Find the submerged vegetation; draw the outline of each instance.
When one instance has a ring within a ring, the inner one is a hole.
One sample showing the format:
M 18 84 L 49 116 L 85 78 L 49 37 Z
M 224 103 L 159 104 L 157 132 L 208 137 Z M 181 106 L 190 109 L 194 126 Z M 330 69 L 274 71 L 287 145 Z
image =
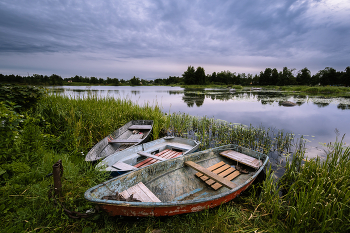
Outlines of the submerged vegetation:
M 1 139 L 0 156 L 0 196 L 0 210 L 2 214 L 1 229 L 7 232 L 108 232 L 112 231 L 131 232 L 151 232 L 156 229 L 165 232 L 278 232 L 283 231 L 292 232 L 347 232 L 350 228 L 350 149 L 339 142 L 328 145 L 329 151 L 326 159 L 317 158 L 309 160 L 304 157 L 304 150 L 302 146 L 290 151 L 292 145 L 303 145 L 289 133 L 278 130 L 234 124 L 206 117 L 200 118 L 184 114 L 164 114 L 156 103 L 139 106 L 126 99 L 101 98 L 92 94 L 84 98 L 72 98 L 51 94 L 46 94 L 38 99 L 29 109 L 20 108 L 14 99 L 0 102 Z M 52 177 L 47 175 L 52 172 L 52 165 L 61 158 L 64 169 L 62 184 L 62 195 L 58 201 L 71 211 L 85 212 L 95 206 L 84 199 L 84 192 L 89 188 L 108 179 L 106 175 L 96 171 L 93 165 L 84 161 L 85 155 L 92 146 L 108 134 L 132 119 L 147 119 L 154 120 L 152 139 L 156 139 L 165 135 L 173 135 L 194 138 L 201 141 L 201 149 L 234 143 L 268 153 L 273 159 L 264 179 L 233 201 L 216 208 L 196 213 L 163 218 L 142 218 L 110 217 L 104 211 L 83 219 L 72 219 L 67 216 L 59 205 L 55 205 L 53 200 L 47 197 L 53 183 Z M 274 173 L 281 166 L 279 161 L 285 161 L 284 174 L 281 178 L 276 180 Z

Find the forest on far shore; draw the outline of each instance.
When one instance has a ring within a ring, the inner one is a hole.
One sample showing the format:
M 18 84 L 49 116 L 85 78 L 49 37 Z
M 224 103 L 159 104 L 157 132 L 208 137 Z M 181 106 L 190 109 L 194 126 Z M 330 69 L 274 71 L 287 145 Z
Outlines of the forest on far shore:
M 312 75 L 310 70 L 306 67 L 298 71 L 284 67 L 281 72 L 274 68 L 267 68 L 259 73 L 254 75 L 250 74 L 232 72 L 228 71 L 214 72 L 211 74 L 205 74 L 204 68 L 200 67 L 195 68 L 189 65 L 187 69 L 182 75 L 182 77 L 172 76 L 163 79 L 147 80 L 141 79 L 135 76 L 129 80 L 107 77 L 106 79 L 94 77 L 88 77 L 76 76 L 69 78 L 63 78 L 55 73 L 50 76 L 35 74 L 31 76 L 7 75 L 0 74 L 0 83 L 6 83 L 30 85 L 66 85 L 69 83 L 83 83 L 93 85 L 112 85 L 116 86 L 123 85 L 130 85 L 134 86 L 143 85 L 222 85 L 239 85 L 246 86 L 253 85 L 257 86 L 274 85 L 278 86 L 293 85 L 307 85 L 311 86 L 318 85 L 327 86 L 325 85 L 340 86 L 350 86 L 350 66 L 346 67 L 344 71 L 336 71 L 334 68 L 328 67 Z

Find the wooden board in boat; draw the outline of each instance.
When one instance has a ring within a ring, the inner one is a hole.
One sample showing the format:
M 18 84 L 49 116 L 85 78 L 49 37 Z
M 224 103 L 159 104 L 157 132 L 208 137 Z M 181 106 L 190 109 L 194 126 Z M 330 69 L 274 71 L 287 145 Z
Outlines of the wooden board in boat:
M 261 166 L 262 162 L 258 159 L 255 158 L 233 150 L 228 150 L 220 153 L 220 155 L 222 155 L 226 157 L 239 162 L 246 165 L 254 168 L 257 169 Z

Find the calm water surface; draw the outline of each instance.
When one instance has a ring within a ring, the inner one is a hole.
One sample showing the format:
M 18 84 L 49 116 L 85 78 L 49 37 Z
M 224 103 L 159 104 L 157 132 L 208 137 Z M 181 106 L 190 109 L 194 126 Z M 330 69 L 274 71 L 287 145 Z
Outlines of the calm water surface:
M 98 96 L 109 96 L 117 98 L 126 98 L 141 105 L 147 103 L 152 105 L 157 104 L 161 106 L 164 112 L 169 113 L 177 112 L 186 113 L 195 116 L 205 116 L 223 120 L 233 123 L 240 123 L 245 125 L 260 126 L 267 128 L 282 129 L 287 132 L 292 132 L 298 137 L 302 136 L 308 140 L 307 147 L 307 156 L 312 157 L 318 155 L 324 155 L 324 143 L 335 142 L 338 131 L 339 138 L 346 134 L 344 142 L 349 146 L 350 140 L 350 98 L 337 98 L 311 97 L 304 95 L 288 95 L 282 92 L 262 91 L 253 91 L 249 90 L 241 92 L 231 92 L 227 89 L 186 89 L 178 87 L 158 86 L 143 86 L 139 87 L 123 86 L 64 86 L 59 89 L 55 89 L 65 95 L 74 97 L 78 96 L 82 97 L 92 93 Z M 283 101 L 291 101 L 298 104 L 293 107 L 285 107 L 280 104 Z

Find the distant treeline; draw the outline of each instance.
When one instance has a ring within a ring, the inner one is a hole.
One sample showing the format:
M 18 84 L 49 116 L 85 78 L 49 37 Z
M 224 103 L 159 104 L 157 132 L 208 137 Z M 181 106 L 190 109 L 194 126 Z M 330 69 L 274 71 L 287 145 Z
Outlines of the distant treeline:
M 149 84 L 162 85 L 172 85 L 176 84 L 195 85 L 211 85 L 209 84 L 240 85 L 244 86 L 253 85 L 263 86 L 266 85 L 275 85 L 279 86 L 292 85 L 320 85 L 324 86 L 329 85 L 346 86 L 350 86 L 350 66 L 346 67 L 344 71 L 337 71 L 333 68 L 327 67 L 313 75 L 312 76 L 310 70 L 306 67 L 300 70 L 294 75 L 296 69 L 289 69 L 285 66 L 282 71 L 279 71 L 275 68 L 268 68 L 256 75 L 226 71 L 222 71 L 218 73 L 206 74 L 204 68 L 200 67 L 196 69 L 192 66 L 188 66 L 188 68 L 182 75 L 182 77 L 170 76 L 164 79 L 157 79 L 149 81 L 138 78 L 134 76 L 132 79 L 128 80 L 107 77 L 107 79 L 92 77 L 75 76 L 70 78 L 63 78 L 59 75 L 53 74 L 50 76 L 35 74 L 31 76 L 7 75 L 0 74 L 0 83 L 13 83 L 35 85 L 63 85 L 69 82 L 94 84 L 99 85 L 145 85 Z
M 50 76 L 45 76 L 37 74 L 33 74 L 32 76 L 22 76 L 24 77 L 17 75 L 10 74 L 12 75 L 6 75 L 0 74 L 0 83 L 14 83 L 19 84 L 38 85 L 63 85 L 64 81 L 61 76 L 54 74 Z
M 69 78 L 63 78 L 59 75 L 53 74 L 51 76 L 35 74 L 31 76 L 22 76 L 16 75 L 10 74 L 12 75 L 6 75 L 0 74 L 0 83 L 14 83 L 18 84 L 39 85 L 64 85 L 71 82 L 80 83 L 94 84 L 99 85 L 142 85 L 147 83 L 148 81 L 134 77 L 127 81 L 122 79 L 112 78 L 107 77 L 107 79 L 92 77 L 84 77 L 76 75 L 76 76 Z
M 154 80 L 155 84 L 171 85 L 172 84 L 182 83 L 186 85 L 202 85 L 209 84 L 244 85 L 242 86 L 255 85 L 263 86 L 266 85 L 275 85 L 279 86 L 292 85 L 321 85 L 325 86 L 327 85 L 350 86 L 350 65 L 343 71 L 337 71 L 333 68 L 327 67 L 313 75 L 308 68 L 303 68 L 295 75 L 293 74 L 295 70 L 284 67 L 282 71 L 279 71 L 275 68 L 268 68 L 256 75 L 241 73 L 236 74 L 229 71 L 222 71 L 218 73 L 214 72 L 211 74 L 205 74 L 204 68 L 200 67 L 196 69 L 190 65 L 181 77 L 170 77 L 166 79 L 158 79 Z

